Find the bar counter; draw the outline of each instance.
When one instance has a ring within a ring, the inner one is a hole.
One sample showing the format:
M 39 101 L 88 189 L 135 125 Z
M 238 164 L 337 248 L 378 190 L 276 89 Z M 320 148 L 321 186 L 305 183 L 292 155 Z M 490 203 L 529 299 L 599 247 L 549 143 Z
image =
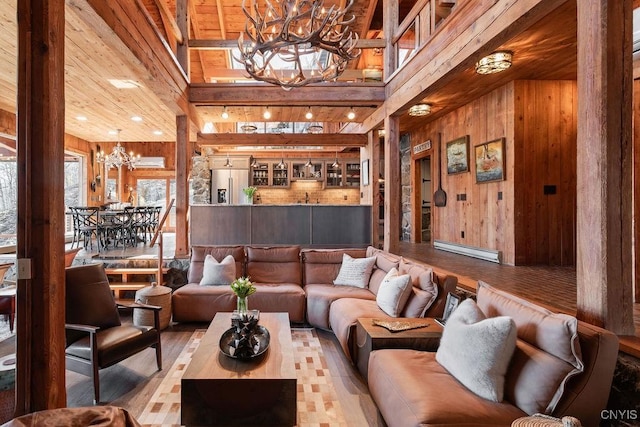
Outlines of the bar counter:
M 371 205 L 330 205 L 308 204 L 278 205 L 217 205 L 190 205 L 190 245 L 289 245 L 294 244 L 306 247 L 363 247 L 371 244 L 372 233 L 371 216 Z

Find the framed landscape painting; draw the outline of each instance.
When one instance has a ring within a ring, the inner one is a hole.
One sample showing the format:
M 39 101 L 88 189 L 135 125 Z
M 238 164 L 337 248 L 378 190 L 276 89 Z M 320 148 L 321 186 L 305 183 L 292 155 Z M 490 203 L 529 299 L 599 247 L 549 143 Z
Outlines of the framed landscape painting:
M 447 143 L 446 146 L 447 174 L 455 174 L 469 171 L 469 135 L 461 137 Z
M 476 183 L 480 183 L 504 180 L 504 150 L 505 138 L 501 138 L 490 141 L 475 146 Z

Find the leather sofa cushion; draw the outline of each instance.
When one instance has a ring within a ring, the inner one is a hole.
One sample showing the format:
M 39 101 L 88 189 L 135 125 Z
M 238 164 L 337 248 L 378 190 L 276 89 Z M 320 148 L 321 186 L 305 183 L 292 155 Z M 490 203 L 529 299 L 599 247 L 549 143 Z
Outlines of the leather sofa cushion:
M 246 248 L 247 252 L 247 276 L 249 276 L 254 284 L 274 284 L 287 283 L 301 285 L 300 246 L 272 247 L 252 247 L 250 246 Z
M 423 317 L 425 313 L 435 301 L 438 295 L 438 287 L 433 278 L 433 269 L 427 265 L 410 262 L 402 258 L 398 269 L 400 274 L 410 274 L 413 285 L 412 292 L 408 300 L 402 313 L 402 317 Z
M 193 246 L 191 249 L 191 256 L 188 274 L 188 283 L 198 283 L 201 281 L 203 274 L 204 262 L 207 255 L 211 255 L 219 262 L 223 260 L 226 256 L 231 255 L 235 259 L 236 265 L 236 278 L 244 276 L 244 271 L 245 257 L 244 246 Z
M 230 312 L 237 308 L 236 297 L 229 286 L 201 286 L 197 283 L 192 283 L 181 287 L 174 291 L 172 295 L 172 307 L 173 321 L 178 322 L 211 322 L 217 312 Z
M 333 302 L 341 298 L 353 298 L 371 300 L 375 300 L 376 296 L 367 289 L 365 289 L 349 286 L 342 286 L 319 284 L 313 284 L 305 286 L 305 290 L 307 301 L 307 321 L 312 326 L 326 330 L 330 330 L 329 319 L 330 307 Z
M 347 358 L 353 361 L 355 354 L 355 329 L 358 318 L 391 318 L 384 311 L 379 308 L 375 300 L 368 300 L 352 298 L 342 298 L 333 302 L 330 307 L 329 320 L 330 326 L 339 342 Z
M 281 283 L 276 285 L 258 284 L 254 284 L 257 289 L 255 293 L 248 297 L 248 303 L 249 309 L 256 309 L 266 312 L 285 312 L 289 314 L 289 320 L 294 323 L 305 323 L 305 312 L 306 302 L 305 293 L 302 287 L 297 283 Z
M 341 266 L 343 256 L 344 252 L 354 258 L 364 258 L 366 254 L 366 249 L 303 249 L 301 253 L 303 273 L 303 282 L 305 286 L 311 284 L 332 284 L 334 280 L 337 276 Z
M 368 384 L 371 395 L 389 427 L 426 426 L 509 426 L 513 420 L 526 415 L 523 411 L 506 402 L 493 402 L 482 398 L 471 392 L 446 371 L 435 359 L 435 353 L 423 351 L 388 349 L 373 351 L 370 356 L 368 371 Z
M 366 254 L 367 257 L 376 256 L 376 261 L 369 282 L 369 289 L 375 294 L 377 294 L 379 287 L 387 273 L 393 268 L 399 268 L 400 258 L 399 256 L 368 246 Z
M 583 371 L 584 367 L 581 357 L 577 319 L 571 316 L 552 312 L 513 295 L 494 288 L 479 280 L 477 294 L 478 306 L 488 317 L 508 316 L 513 319 L 517 327 L 518 341 L 507 376 L 508 380 L 505 389 L 505 398 L 530 415 L 537 413 L 551 414 L 561 398 L 569 378 Z

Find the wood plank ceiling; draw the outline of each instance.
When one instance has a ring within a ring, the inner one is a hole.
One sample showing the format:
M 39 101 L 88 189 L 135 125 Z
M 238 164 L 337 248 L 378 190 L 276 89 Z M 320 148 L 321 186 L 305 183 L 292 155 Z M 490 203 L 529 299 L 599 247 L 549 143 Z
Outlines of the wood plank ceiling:
M 99 19 L 91 9 L 84 0 L 67 0 L 65 93 L 66 101 L 66 132 L 89 141 L 112 141 L 117 138 L 108 131 L 122 128 L 122 141 L 175 141 L 175 116 L 145 84 L 154 78 L 124 46 L 105 42 L 88 23 Z M 419 98 L 434 105 L 434 113 L 424 118 L 410 118 L 404 110 L 398 112 L 401 118 L 400 127 L 403 132 L 422 125 L 511 80 L 518 79 L 576 79 L 576 21 L 575 0 L 569 0 L 551 16 L 521 34 L 516 27 L 511 34 L 506 34 L 502 48 L 515 51 L 514 66 L 506 73 L 490 76 L 477 76 L 472 69 L 460 70 L 440 87 L 427 89 Z M 237 40 L 245 21 L 240 0 L 190 0 L 190 39 Z M 12 112 L 16 110 L 16 79 L 17 41 L 16 0 L 3 0 L 0 4 L 0 24 L 4 30 L 0 32 L 0 109 Z M 192 83 L 209 82 L 213 79 L 222 82 L 224 76 L 239 77 L 231 69 L 229 50 L 201 50 L 191 49 L 190 78 Z M 264 99 L 257 99 L 255 104 L 227 106 L 231 119 L 221 120 L 222 105 L 196 107 L 199 123 L 213 121 L 220 132 L 235 131 L 235 121 L 263 121 Z M 356 19 L 352 27 L 362 39 L 381 37 L 381 8 L 378 0 L 356 0 L 353 7 Z M 170 47 L 176 48 L 170 20 L 162 10 L 175 14 L 175 0 L 137 0 L 143 5 Z M 327 131 L 337 131 L 350 106 L 312 105 L 313 121 L 323 122 Z M 282 105 L 270 107 L 275 121 L 308 121 L 304 117 L 309 105 Z M 371 58 L 372 50 L 366 51 L 354 67 L 358 70 L 381 62 L 381 58 Z M 357 121 L 363 120 L 375 110 L 376 105 L 356 107 Z M 116 89 L 109 79 L 134 82 L 134 89 Z M 401 1 L 401 18 L 416 2 L 411 0 Z M 142 116 L 142 122 L 132 122 L 131 116 Z M 77 120 L 79 116 L 87 117 L 86 121 Z M 296 97 L 295 89 L 290 92 L 292 98 Z

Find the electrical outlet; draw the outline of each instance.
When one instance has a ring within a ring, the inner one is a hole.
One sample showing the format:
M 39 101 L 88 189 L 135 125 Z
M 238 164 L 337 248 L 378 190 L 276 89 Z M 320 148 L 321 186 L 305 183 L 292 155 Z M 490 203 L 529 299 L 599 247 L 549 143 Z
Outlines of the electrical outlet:
M 465 232 L 463 231 L 461 231 L 461 238 L 465 238 Z

